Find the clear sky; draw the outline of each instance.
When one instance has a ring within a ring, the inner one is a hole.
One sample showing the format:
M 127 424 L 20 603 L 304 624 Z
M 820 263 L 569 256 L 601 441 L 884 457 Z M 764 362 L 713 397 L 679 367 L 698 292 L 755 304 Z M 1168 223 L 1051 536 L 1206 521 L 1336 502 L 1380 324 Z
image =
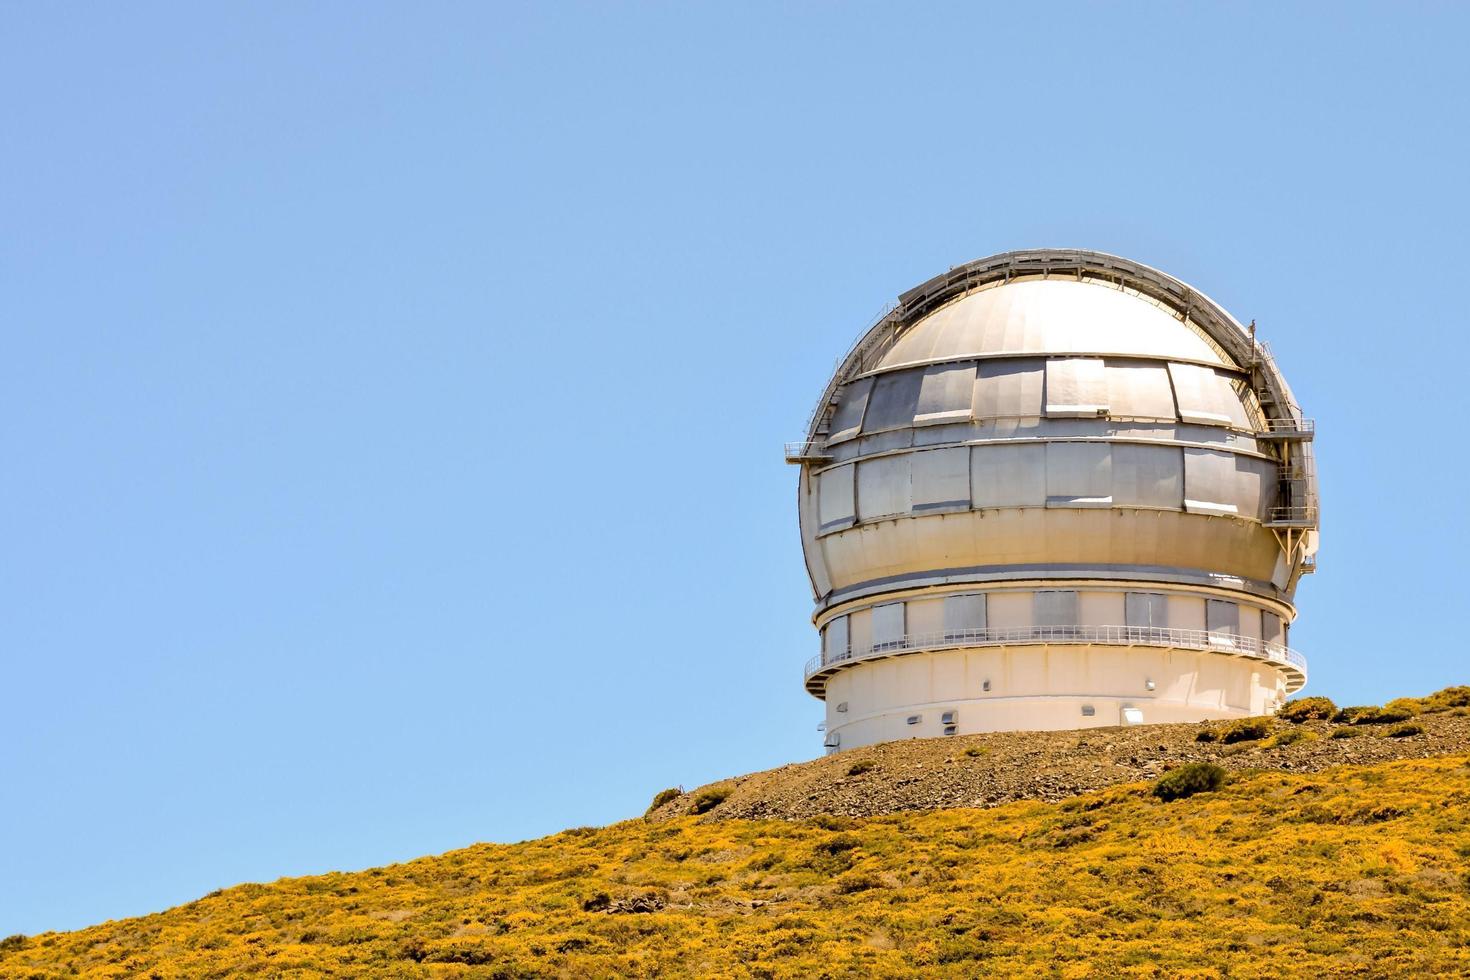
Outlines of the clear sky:
M 1309 414 L 1316 416 L 1325 523 L 1320 573 L 1303 584 L 1294 643 L 1311 657 L 1311 692 L 1366 703 L 1470 681 L 1456 610 L 1465 608 L 1465 395 L 1470 6 L 1310 5 L 365 4 L 6 4 L 0 8 L 0 659 L 0 936 L 150 912 L 241 881 L 382 864 L 484 840 L 509 841 L 640 814 L 655 791 L 815 757 L 821 713 L 798 674 L 816 647 L 782 440 L 795 438 L 839 354 L 895 294 L 954 264 L 1013 247 L 1066 246 L 1115 251 L 1178 275 L 1261 327 Z

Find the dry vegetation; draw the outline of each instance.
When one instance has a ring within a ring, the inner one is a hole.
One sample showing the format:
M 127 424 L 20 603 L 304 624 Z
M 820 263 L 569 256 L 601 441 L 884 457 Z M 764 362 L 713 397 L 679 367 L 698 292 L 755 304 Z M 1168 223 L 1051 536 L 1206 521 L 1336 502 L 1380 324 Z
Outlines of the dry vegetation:
M 0 979 L 72 977 L 551 977 L 1192 976 L 1470 976 L 1470 771 L 1466 688 L 1373 708 L 1340 709 L 1323 699 L 1290 707 L 1281 720 L 939 740 L 883 746 L 691 791 L 666 790 L 644 819 L 511 845 L 482 845 L 389 868 L 233 887 L 163 913 L 73 932 L 0 940 Z M 972 809 L 927 809 L 912 784 L 942 784 L 955 767 L 992 771 L 1034 797 Z M 801 787 L 843 780 L 903 804 L 864 818 L 828 814 L 794 820 Z M 1072 769 L 1101 773 L 1105 788 L 1055 801 L 1068 787 L 1025 752 L 1054 755 L 1070 747 Z M 745 820 L 761 789 L 784 792 L 785 820 Z
M 1442 757 L 1307 774 L 1237 773 L 1222 788 L 1163 803 L 1142 783 L 1055 803 L 1019 802 L 998 807 L 808 821 L 639 820 L 512 845 L 485 845 L 387 868 L 231 888 L 162 914 L 0 944 L 0 977 L 388 976 L 411 977 L 815 977 L 1028 975 L 1087 976 L 1445 976 L 1470 972 L 1470 899 L 1464 865 L 1470 854 L 1470 765 L 1465 757 Z

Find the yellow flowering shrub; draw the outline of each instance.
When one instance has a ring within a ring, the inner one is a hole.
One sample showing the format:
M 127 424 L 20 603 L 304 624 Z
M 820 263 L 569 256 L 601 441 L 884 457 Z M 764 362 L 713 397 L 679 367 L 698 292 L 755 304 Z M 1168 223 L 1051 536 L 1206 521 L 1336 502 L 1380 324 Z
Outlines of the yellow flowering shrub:
M 1063 801 L 794 823 L 683 818 L 657 824 L 638 820 L 511 845 L 484 845 L 374 870 L 236 886 L 156 915 L 0 943 L 0 977 L 576 977 L 831 977 L 1045 975 L 1064 977 L 1443 976 L 1470 974 L 1470 896 L 1465 875 L 1470 849 L 1470 768 L 1465 757 L 1438 757 L 1304 775 L 1258 772 L 1238 775 L 1218 790 L 1163 804 L 1141 783 Z

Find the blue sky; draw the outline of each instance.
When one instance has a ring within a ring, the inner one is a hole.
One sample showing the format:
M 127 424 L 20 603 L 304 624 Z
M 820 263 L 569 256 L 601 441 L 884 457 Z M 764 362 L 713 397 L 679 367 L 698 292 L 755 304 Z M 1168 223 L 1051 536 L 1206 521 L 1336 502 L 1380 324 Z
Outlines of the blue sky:
M 508 841 L 639 814 L 654 792 L 815 756 L 820 709 L 800 687 L 799 667 L 816 649 L 782 440 L 794 438 L 840 352 L 895 294 L 956 263 L 1010 248 L 1066 245 L 1122 253 L 1190 281 L 1260 328 L 1318 426 L 1325 522 L 1320 574 L 1304 583 L 1293 643 L 1312 658 L 1312 692 L 1364 703 L 1470 681 L 1452 611 L 1463 607 L 1465 309 L 1468 8 L 1454 5 L 996 5 L 6 4 L 0 10 L 0 507 L 0 936 L 146 913 L 240 881 L 383 864 L 482 840 Z

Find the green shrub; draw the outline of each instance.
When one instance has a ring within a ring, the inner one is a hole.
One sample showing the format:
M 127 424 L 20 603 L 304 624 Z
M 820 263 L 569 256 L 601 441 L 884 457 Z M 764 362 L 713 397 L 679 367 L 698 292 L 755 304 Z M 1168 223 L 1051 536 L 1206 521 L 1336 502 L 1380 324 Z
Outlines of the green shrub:
M 14 934 L 0 940 L 0 952 L 10 951 L 19 949 L 25 945 L 27 936 L 20 934 Z
M 1313 696 L 1293 700 L 1287 703 L 1277 712 L 1276 717 L 1295 724 L 1311 720 L 1328 720 L 1337 712 L 1337 707 L 1329 698 L 1321 696 Z
M 1270 721 L 1264 718 L 1247 718 L 1236 722 L 1226 729 L 1221 737 L 1221 741 L 1228 744 L 1261 739 L 1268 735 L 1270 731 Z
M 1363 733 L 1357 729 L 1349 728 L 1337 728 L 1332 731 L 1331 739 L 1343 739 L 1354 738 L 1359 736 Z
M 657 793 L 653 799 L 645 814 L 649 814 L 675 799 L 682 794 L 682 788 L 667 788 Z
M 990 750 L 988 748 L 971 746 L 965 750 L 964 754 L 968 757 L 974 758 L 988 755 Z
M 1186 764 L 1163 775 L 1154 785 L 1152 791 L 1153 795 L 1166 802 L 1187 797 L 1199 793 L 1217 790 L 1224 784 L 1227 774 L 1225 769 L 1212 763 L 1195 762 Z
M 1317 733 L 1297 728 L 1288 728 L 1272 736 L 1265 744 L 1269 747 L 1280 747 L 1303 741 L 1314 741 L 1320 737 Z
M 725 801 L 730 795 L 733 789 L 729 786 L 715 786 L 700 791 L 694 798 L 691 805 L 690 812 L 694 814 L 703 814 L 713 809 Z
M 848 768 L 847 776 L 857 776 L 872 770 L 876 768 L 876 764 L 870 760 L 864 760 L 855 763 Z
M 1427 713 L 1434 713 L 1460 709 L 1470 708 L 1470 686 L 1457 686 L 1444 689 L 1421 699 L 1417 699 L 1420 703 L 1420 710 Z
M 1388 732 L 1389 737 L 1397 738 L 1408 737 L 1421 734 L 1424 732 L 1423 726 L 1417 723 L 1409 723 L 1395 728 Z
M 1400 704 L 1395 706 L 1354 706 L 1341 709 L 1333 716 L 1332 721 L 1336 723 L 1356 725 L 1375 724 L 1386 724 L 1406 721 L 1414 716 L 1414 712 Z
M 1199 743 L 1211 743 L 1219 740 L 1219 736 L 1217 732 L 1212 729 L 1206 728 L 1198 732 L 1195 737 L 1195 741 Z

